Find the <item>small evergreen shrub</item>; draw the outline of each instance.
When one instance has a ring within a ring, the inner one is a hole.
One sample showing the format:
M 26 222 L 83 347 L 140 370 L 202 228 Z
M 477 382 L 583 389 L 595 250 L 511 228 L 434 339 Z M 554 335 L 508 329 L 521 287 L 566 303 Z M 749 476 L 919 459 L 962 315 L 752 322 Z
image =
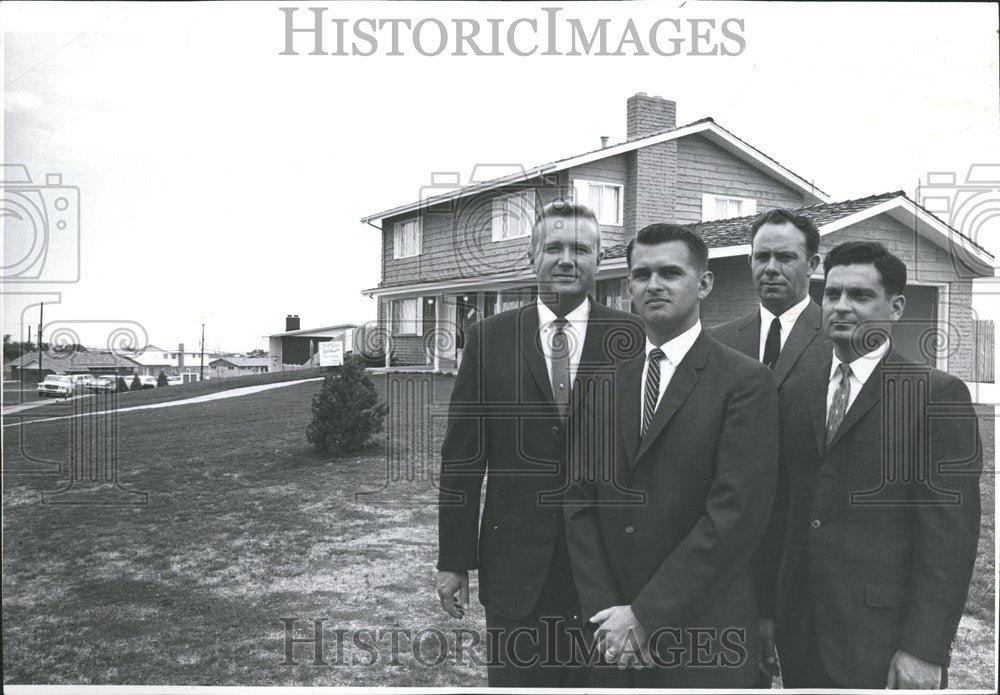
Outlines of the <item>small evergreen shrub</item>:
M 130 386 L 130 390 L 137 391 L 142 389 L 142 385 L 138 375 L 134 375 Z
M 363 449 L 374 434 L 382 431 L 387 407 L 385 403 L 380 403 L 373 383 L 364 369 L 364 359 L 351 355 L 345 358 L 344 364 L 337 374 L 325 377 L 320 392 L 314 396 L 312 404 L 313 419 L 306 429 L 307 441 L 321 453 L 331 455 L 340 455 L 354 453 Z
M 117 378 L 115 392 L 119 393 L 129 392 L 129 387 L 123 377 L 120 376 Z
M 163 387 L 168 386 L 169 382 L 167 376 L 162 369 L 157 378 L 157 387 Z

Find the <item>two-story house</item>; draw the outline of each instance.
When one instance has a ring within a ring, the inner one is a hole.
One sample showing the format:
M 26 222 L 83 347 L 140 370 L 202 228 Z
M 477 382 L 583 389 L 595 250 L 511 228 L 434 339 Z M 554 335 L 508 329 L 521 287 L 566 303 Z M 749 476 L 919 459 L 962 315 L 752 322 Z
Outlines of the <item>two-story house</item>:
M 903 352 L 971 380 L 977 352 L 971 338 L 975 317 L 970 307 L 973 278 L 993 275 L 993 258 L 988 252 L 898 191 L 835 203 L 821 189 L 708 118 L 677 127 L 675 102 L 641 93 L 627 99 L 627 141 L 587 152 L 496 179 L 470 185 L 367 216 L 361 221 L 382 230 L 382 282 L 364 294 L 378 298 L 378 320 L 386 345 L 386 364 L 454 368 L 464 329 L 480 319 L 534 300 L 533 276 L 525 254 L 536 211 L 553 199 L 572 197 L 593 207 L 601 223 L 603 259 L 598 277 L 596 300 L 627 311 L 630 306 L 626 279 L 625 244 L 644 226 L 657 221 L 686 224 L 703 236 L 710 248 L 710 268 L 715 274 L 715 289 L 703 305 L 703 320 L 707 326 L 738 317 L 757 305 L 747 261 L 750 222 L 757 213 L 776 207 L 796 209 L 813 218 L 822 233 L 821 254 L 847 239 L 879 239 L 904 260 L 910 269 L 906 318 L 895 333 Z M 822 268 L 813 283 L 814 296 L 820 296 Z

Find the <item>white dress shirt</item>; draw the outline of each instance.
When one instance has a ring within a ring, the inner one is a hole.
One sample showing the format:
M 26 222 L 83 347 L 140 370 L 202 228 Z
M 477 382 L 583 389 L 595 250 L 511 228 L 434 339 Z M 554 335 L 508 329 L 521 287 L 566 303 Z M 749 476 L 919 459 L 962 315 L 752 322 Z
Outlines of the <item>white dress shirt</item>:
M 701 324 L 699 319 L 691 328 L 660 346 L 654 345 L 647 336 L 645 350 L 645 363 L 643 368 L 640 392 L 638 396 L 640 401 L 640 423 L 645 416 L 644 409 L 644 393 L 649 364 L 649 353 L 658 346 L 663 352 L 665 357 L 660 359 L 660 370 L 659 391 L 656 402 L 658 406 L 677 367 L 696 341 L 701 331 Z
M 765 347 L 767 336 L 774 318 L 778 318 L 780 323 L 780 344 L 779 349 L 783 349 L 788 337 L 798 318 L 808 305 L 811 300 L 808 294 L 802 301 L 786 310 L 781 316 L 777 317 L 762 305 L 759 306 L 761 319 L 759 342 L 759 351 L 758 355 L 759 361 L 763 361 Z
M 569 346 L 572 351 L 570 355 L 570 384 L 574 380 L 581 359 L 590 310 L 590 304 L 589 299 L 585 299 L 580 305 L 565 316 L 568 322 L 564 329 Z M 552 380 L 552 342 L 556 329 L 554 322 L 558 318 L 551 309 L 539 299 L 537 303 L 542 348 L 550 384 Z
M 875 368 L 889 350 L 889 341 L 886 341 L 870 352 L 861 356 L 848 364 L 851 369 L 850 384 L 850 391 L 845 415 L 853 404 L 863 386 L 870 377 Z M 829 378 L 826 405 L 826 413 L 828 418 L 834 395 L 841 381 L 839 366 L 841 362 L 834 352 Z

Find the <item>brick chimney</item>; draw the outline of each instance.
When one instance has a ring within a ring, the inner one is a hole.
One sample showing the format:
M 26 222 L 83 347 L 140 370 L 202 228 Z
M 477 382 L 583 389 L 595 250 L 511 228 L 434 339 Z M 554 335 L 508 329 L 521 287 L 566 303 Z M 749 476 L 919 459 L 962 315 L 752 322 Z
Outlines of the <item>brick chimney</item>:
M 285 331 L 291 331 L 300 330 L 300 320 L 298 315 L 286 315 Z
M 184 344 L 179 342 L 178 353 L 178 370 L 183 369 L 184 365 Z
M 627 100 L 627 136 L 629 140 L 663 130 L 676 128 L 676 103 L 659 96 L 649 96 L 641 92 L 634 95 Z
M 634 238 L 638 230 L 650 224 L 658 222 L 673 222 L 676 211 L 678 144 L 675 139 L 645 146 L 626 154 L 626 182 L 624 198 L 624 228 L 626 241 Z M 638 93 L 627 99 L 627 136 L 630 140 L 676 127 L 676 103 L 658 96 L 648 96 L 644 93 Z

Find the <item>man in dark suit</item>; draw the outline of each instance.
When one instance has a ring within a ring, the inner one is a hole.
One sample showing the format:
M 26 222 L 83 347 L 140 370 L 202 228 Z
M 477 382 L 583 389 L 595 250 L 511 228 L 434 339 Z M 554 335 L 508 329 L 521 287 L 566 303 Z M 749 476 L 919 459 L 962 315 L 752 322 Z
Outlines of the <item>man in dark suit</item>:
M 561 499 L 567 483 L 566 431 L 573 404 L 582 395 L 572 387 L 576 376 L 611 360 L 609 348 L 629 337 L 618 333 L 633 325 L 632 344 L 640 344 L 641 330 L 633 317 L 590 300 L 601 256 L 599 222 L 589 207 L 561 200 L 545 206 L 534 225 L 528 254 L 538 282 L 538 302 L 491 317 L 470 327 L 451 401 L 448 428 L 442 448 L 439 513 L 439 549 L 437 591 L 444 611 L 460 619 L 468 600 L 468 570 L 479 569 L 479 598 L 485 607 L 487 627 L 492 634 L 488 643 L 488 681 L 492 687 L 570 687 L 582 684 L 586 674 L 579 661 L 572 663 L 572 631 L 581 636 L 582 622 L 566 549 Z M 479 524 L 480 492 L 484 476 L 487 480 L 483 516 Z
M 810 277 L 819 267 L 820 232 L 810 218 L 779 207 L 760 214 L 751 224 L 751 250 L 748 260 L 760 306 L 746 316 L 709 328 L 711 335 L 722 343 L 766 364 L 775 372 L 779 390 L 796 374 L 813 374 L 829 356 L 832 347 L 821 328 L 821 309 L 809 296 Z M 777 673 L 774 614 L 767 612 L 762 614 L 759 630 L 761 645 L 761 674 L 757 687 L 770 688 L 773 676 Z M 772 564 L 757 566 L 758 582 L 771 584 L 777 572 L 777 559 L 758 556 L 755 562 Z
M 786 519 L 784 534 L 766 536 L 761 551 L 781 560 L 779 575 L 761 593 L 777 613 L 777 644 L 786 688 L 945 688 L 950 649 L 964 606 L 977 551 L 980 511 L 978 480 L 983 463 L 977 421 L 966 385 L 950 375 L 909 359 L 892 349 L 891 327 L 903 314 L 906 265 L 879 243 L 850 241 L 831 250 L 824 260 L 823 325 L 834 347 L 821 369 L 796 376 L 781 392 L 781 474 L 786 480 L 775 503 L 775 516 Z
M 785 209 L 773 209 L 759 215 L 751 225 L 751 250 L 749 262 L 760 306 L 743 317 L 709 328 L 711 335 L 721 342 L 766 364 L 774 370 L 780 388 L 787 378 L 794 373 L 811 371 L 829 353 L 830 347 L 821 331 L 821 309 L 809 296 L 809 282 L 819 263 L 820 234 L 814 223 L 807 217 Z
M 737 688 L 753 685 L 757 671 L 757 617 L 750 559 L 767 522 L 776 478 L 777 392 L 773 373 L 760 363 L 715 341 L 700 327 L 699 304 L 712 290 L 713 276 L 707 269 L 708 250 L 703 240 L 686 227 L 658 223 L 642 229 L 627 250 L 631 296 L 646 329 L 645 354 L 618 363 L 610 407 L 594 398 L 585 409 L 613 413 L 611 446 L 594 446 L 573 453 L 574 480 L 567 503 L 567 539 L 583 612 L 597 628 L 599 653 L 620 667 L 629 667 L 633 687 Z

